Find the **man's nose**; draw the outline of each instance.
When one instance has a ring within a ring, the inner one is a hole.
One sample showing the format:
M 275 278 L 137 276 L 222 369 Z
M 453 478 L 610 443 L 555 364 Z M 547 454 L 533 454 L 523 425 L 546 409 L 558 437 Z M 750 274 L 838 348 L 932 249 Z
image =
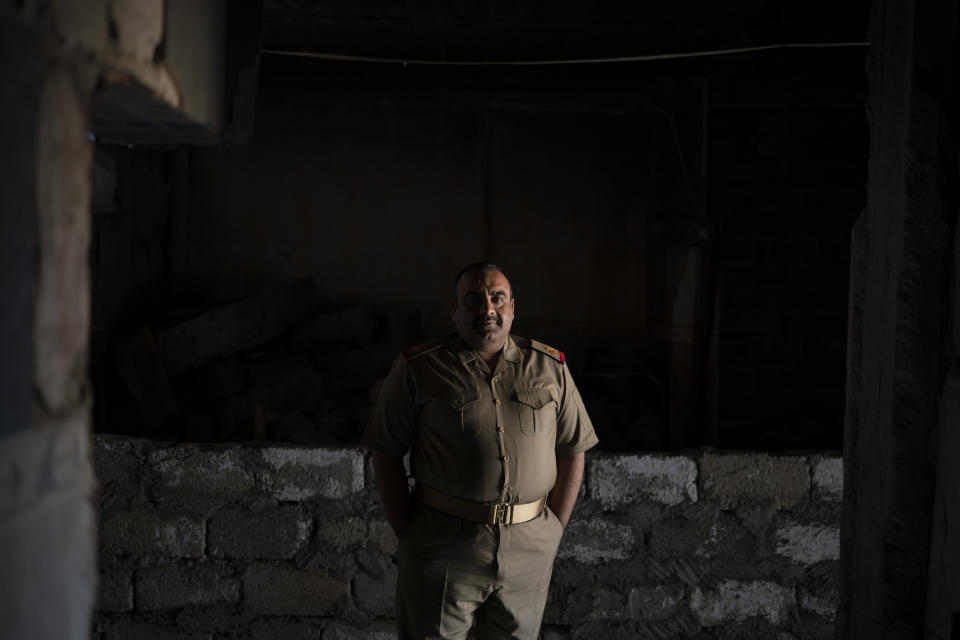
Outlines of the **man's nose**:
M 484 312 L 487 314 L 495 313 L 495 306 L 491 297 L 485 297 Z

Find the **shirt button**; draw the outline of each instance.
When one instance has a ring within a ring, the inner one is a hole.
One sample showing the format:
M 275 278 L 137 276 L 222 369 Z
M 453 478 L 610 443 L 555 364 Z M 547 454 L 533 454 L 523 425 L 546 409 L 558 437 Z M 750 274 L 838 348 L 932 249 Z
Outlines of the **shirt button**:
M 509 462 L 510 459 L 509 456 L 504 456 L 502 461 Z
M 498 432 L 504 432 L 504 427 L 500 426 L 498 426 L 497 429 Z
M 536 401 L 534 406 L 538 408 L 541 407 L 541 403 L 538 399 L 538 401 Z
M 494 383 L 499 383 L 499 378 L 494 377 L 492 381 Z
M 494 400 L 495 404 L 497 405 L 501 404 L 501 400 L 498 398 Z

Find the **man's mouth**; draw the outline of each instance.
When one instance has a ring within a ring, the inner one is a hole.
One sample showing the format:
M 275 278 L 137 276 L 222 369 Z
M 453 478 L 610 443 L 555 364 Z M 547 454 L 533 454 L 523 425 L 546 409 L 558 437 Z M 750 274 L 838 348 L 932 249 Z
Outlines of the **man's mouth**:
M 498 318 L 490 317 L 481 317 L 474 321 L 474 326 L 481 329 L 487 329 L 501 326 Z

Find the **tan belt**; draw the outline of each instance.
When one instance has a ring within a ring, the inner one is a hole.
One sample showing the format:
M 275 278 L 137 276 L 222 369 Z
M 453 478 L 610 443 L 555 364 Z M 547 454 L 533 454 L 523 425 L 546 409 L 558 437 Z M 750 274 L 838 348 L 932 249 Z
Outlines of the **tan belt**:
M 442 512 L 462 519 L 485 524 L 516 524 L 529 521 L 540 515 L 544 508 L 546 501 L 546 496 L 534 502 L 519 504 L 497 503 L 483 503 L 465 500 L 442 493 L 419 483 L 417 487 L 417 493 L 420 503 Z

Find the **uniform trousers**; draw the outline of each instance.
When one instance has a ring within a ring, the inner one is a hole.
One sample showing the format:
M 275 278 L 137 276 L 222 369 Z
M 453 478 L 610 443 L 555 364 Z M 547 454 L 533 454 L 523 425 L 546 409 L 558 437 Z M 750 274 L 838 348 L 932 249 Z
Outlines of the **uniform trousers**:
M 467 638 L 474 625 L 477 640 L 536 640 L 540 628 L 555 556 L 564 528 L 548 507 L 536 518 L 524 523 L 505 525 L 486 525 L 463 520 L 418 504 L 408 525 L 400 532 L 398 544 L 397 617 L 399 640 L 423 640 L 428 639 L 461 640 Z

